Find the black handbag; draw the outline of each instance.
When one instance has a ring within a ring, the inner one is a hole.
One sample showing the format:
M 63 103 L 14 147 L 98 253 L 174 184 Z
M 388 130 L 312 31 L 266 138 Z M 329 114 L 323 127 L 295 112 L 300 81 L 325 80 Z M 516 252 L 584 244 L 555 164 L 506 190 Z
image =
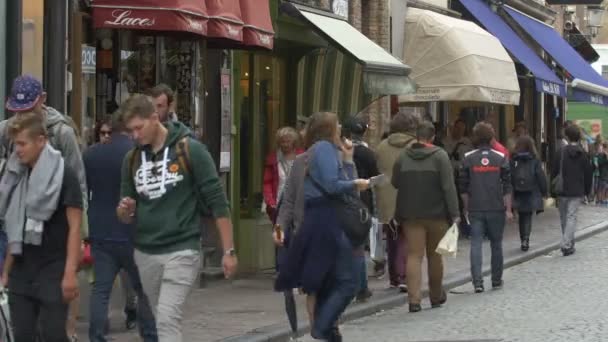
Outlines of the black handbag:
M 310 179 L 315 186 L 326 197 L 331 200 L 333 208 L 334 208 L 342 229 L 350 241 L 353 247 L 358 247 L 363 245 L 368 238 L 372 225 L 372 217 L 366 205 L 358 196 L 348 194 L 330 195 L 313 177 L 309 175 Z

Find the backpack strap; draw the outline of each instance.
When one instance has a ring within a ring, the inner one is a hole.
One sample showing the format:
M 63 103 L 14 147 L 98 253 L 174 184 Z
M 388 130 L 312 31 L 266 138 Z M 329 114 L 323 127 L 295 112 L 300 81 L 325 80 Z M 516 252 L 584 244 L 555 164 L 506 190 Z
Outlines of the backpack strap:
M 135 177 L 139 165 L 137 164 L 139 161 L 138 155 L 140 154 L 141 150 L 139 146 L 135 146 L 132 150 L 128 152 L 129 158 L 128 157 L 129 163 L 129 169 L 132 176 L 133 177 Z
M 176 148 L 176 152 L 179 164 L 182 169 L 184 169 L 187 174 L 191 174 L 190 152 L 189 145 L 189 137 L 184 137 L 177 142 Z

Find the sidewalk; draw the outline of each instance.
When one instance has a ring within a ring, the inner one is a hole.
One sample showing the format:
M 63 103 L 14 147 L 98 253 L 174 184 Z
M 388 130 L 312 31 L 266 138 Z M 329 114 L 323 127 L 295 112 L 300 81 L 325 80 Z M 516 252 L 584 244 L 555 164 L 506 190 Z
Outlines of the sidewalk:
M 237 341 L 253 341 L 278 340 L 287 333 L 289 327 L 284 311 L 283 296 L 272 291 L 273 280 L 271 275 L 261 275 L 254 278 L 243 279 L 210 283 L 207 288 L 193 290 L 185 309 L 184 330 L 184 341 L 216 341 L 226 339 Z M 535 218 L 531 240 L 531 250 L 526 253 L 520 252 L 518 228 L 514 225 L 507 226 L 505 233 L 504 250 L 505 261 L 509 266 L 546 253 L 546 248 L 554 248 L 560 239 L 561 233 L 557 209 L 551 209 Z M 367 303 L 350 305 L 347 316 L 363 316 L 404 303 L 406 298 L 395 290 L 388 288 L 388 280 L 370 279 L 370 287 L 375 294 Z M 469 281 L 469 242 L 462 239 L 459 246 L 460 252 L 457 258 L 445 258 L 445 286 L 450 288 Z M 591 206 L 583 206 L 579 219 L 579 231 L 577 236 L 594 233 L 608 228 L 608 209 Z M 136 334 L 125 332 L 122 311 L 118 306 L 111 314 L 111 339 L 117 342 L 138 341 Z M 305 325 L 307 318 L 304 309 L 303 296 L 298 296 L 298 316 L 301 328 Z M 87 322 L 80 322 L 79 333 L 81 341 L 87 341 Z M 487 241 L 484 246 L 484 266 L 489 265 L 489 247 Z M 423 301 L 423 306 L 429 304 Z

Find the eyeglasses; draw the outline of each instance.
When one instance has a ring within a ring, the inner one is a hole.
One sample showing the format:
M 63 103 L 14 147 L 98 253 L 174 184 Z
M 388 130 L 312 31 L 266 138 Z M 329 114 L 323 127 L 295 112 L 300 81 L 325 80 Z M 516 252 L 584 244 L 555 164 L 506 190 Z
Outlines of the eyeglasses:
M 110 136 L 112 133 L 112 131 L 110 131 L 102 130 L 101 132 L 100 130 L 100 135 L 105 136 Z

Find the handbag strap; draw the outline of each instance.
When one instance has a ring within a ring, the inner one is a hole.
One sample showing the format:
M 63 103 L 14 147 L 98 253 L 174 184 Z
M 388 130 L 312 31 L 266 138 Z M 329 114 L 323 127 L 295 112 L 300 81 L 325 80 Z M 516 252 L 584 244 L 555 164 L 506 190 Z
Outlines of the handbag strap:
M 561 152 L 560 162 L 560 166 L 559 175 L 561 175 L 563 178 L 563 167 L 565 152 L 565 150 L 568 145 L 565 145 Z

